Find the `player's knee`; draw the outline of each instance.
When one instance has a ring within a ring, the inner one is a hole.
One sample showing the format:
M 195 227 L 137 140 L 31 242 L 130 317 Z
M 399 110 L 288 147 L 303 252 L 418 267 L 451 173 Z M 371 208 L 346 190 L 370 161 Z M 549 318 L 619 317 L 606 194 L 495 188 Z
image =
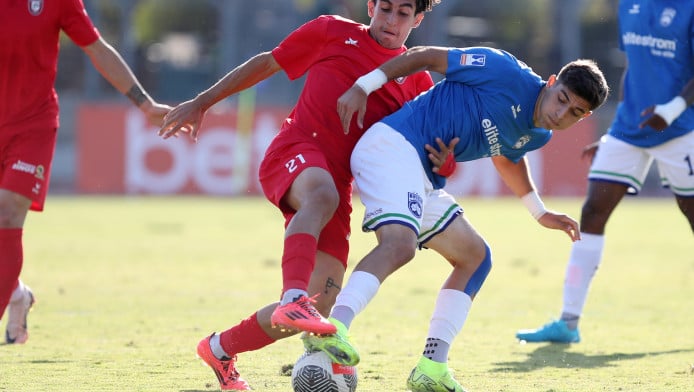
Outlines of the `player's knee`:
M 485 254 L 483 259 L 469 280 L 464 290 L 464 292 L 470 296 L 470 297 L 474 297 L 480 289 L 487 277 L 490 271 L 492 266 L 491 255 L 491 251 L 487 243 L 485 241 L 484 245 L 485 249 Z
M 334 186 L 325 184 L 318 187 L 312 190 L 308 204 L 312 208 L 319 208 L 324 211 L 327 215 L 332 216 L 337 209 L 340 199 L 339 193 L 337 191 Z
M 416 242 L 411 239 L 402 237 L 392 238 L 379 244 L 379 246 L 384 253 L 388 256 L 393 271 L 401 267 L 414 258 L 416 251 Z
M 582 232 L 593 233 L 602 233 L 610 214 L 606 209 L 597 204 L 588 202 L 583 205 L 581 212 L 581 219 L 580 224 Z
M 6 196 L 0 193 L 0 228 L 4 228 L 21 227 L 30 205 L 30 201 L 26 201 L 22 200 L 18 197 L 12 197 L 8 195 Z

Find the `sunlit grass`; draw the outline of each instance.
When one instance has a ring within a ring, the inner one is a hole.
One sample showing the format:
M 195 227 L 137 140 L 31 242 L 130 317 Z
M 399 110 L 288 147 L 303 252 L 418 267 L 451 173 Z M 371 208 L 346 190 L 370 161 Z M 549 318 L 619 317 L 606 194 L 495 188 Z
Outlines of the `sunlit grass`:
M 43 214 L 31 214 L 26 224 L 23 280 L 33 288 L 38 301 L 30 317 L 30 340 L 26 346 L 0 345 L 0 391 L 207 391 L 219 388 L 213 373 L 194 357 L 195 344 L 208 333 L 226 329 L 278 297 L 281 281 L 279 262 L 282 242 L 282 217 L 264 199 L 186 198 L 51 198 Z M 537 225 L 516 199 L 482 200 L 460 200 L 470 219 L 491 245 L 494 256 L 493 270 L 476 300 L 465 327 L 451 349 L 450 365 L 463 385 L 473 391 L 694 391 L 694 304 L 694 243 L 691 231 L 672 200 L 629 199 L 619 207 L 608 226 L 605 256 L 589 296 L 581 326 L 582 342 L 576 345 L 520 345 L 514 338 L 515 329 L 538 326 L 557 316 L 561 305 L 561 285 L 571 242 L 565 234 L 549 231 Z M 387 280 L 370 306 L 355 320 L 351 332 L 361 352 L 359 391 L 405 391 L 405 380 L 422 349 L 435 296 L 450 267 L 430 251 L 422 251 L 413 262 Z M 281 366 L 293 363 L 303 350 L 299 338 L 291 338 L 254 352 L 239 355 L 239 369 L 255 390 L 291 392 L 289 377 L 280 373 Z M 362 208 L 356 203 L 352 240 L 352 265 L 374 245 L 373 235 L 358 231 Z M 547 206 L 577 216 L 581 205 L 578 199 L 548 199 Z

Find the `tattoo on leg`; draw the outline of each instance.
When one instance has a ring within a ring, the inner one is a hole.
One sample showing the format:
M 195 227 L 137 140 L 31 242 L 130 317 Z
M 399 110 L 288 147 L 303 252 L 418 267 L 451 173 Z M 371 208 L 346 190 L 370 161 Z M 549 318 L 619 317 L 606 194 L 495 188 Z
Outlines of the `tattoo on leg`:
M 126 93 L 126 96 L 138 107 L 142 105 L 146 100 L 147 97 L 138 85 L 133 85 L 130 90 Z
M 328 290 L 333 287 L 339 289 L 337 290 L 341 290 L 341 287 L 335 283 L 335 282 L 332 278 L 328 278 L 326 282 L 324 294 L 328 294 Z

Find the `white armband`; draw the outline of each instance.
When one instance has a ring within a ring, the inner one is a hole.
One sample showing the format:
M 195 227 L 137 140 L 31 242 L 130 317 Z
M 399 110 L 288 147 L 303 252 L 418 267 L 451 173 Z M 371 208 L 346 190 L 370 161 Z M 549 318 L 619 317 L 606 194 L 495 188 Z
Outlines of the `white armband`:
M 656 114 L 663 118 L 669 126 L 678 117 L 686 110 L 687 106 L 686 100 L 681 96 L 677 96 L 667 103 L 656 105 L 654 109 L 654 114 Z
M 544 205 L 537 192 L 536 191 L 532 191 L 522 197 L 521 200 L 533 217 L 537 220 L 543 215 L 547 212 L 547 210 Z
M 385 84 L 388 80 L 386 74 L 379 68 L 377 68 L 372 71 L 358 78 L 355 83 L 357 85 L 369 95 L 372 92 L 378 89 Z

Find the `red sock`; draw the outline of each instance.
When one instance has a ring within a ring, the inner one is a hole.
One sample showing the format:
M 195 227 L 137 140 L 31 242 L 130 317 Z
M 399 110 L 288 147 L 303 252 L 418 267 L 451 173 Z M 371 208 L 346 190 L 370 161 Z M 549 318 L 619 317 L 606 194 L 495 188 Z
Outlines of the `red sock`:
M 275 342 L 275 339 L 272 338 L 262 329 L 257 320 L 257 313 L 255 313 L 230 329 L 220 333 L 220 344 L 224 351 L 230 356 L 244 352 L 257 350 Z
M 13 292 L 19 283 L 18 279 L 22 268 L 23 260 L 22 233 L 22 228 L 13 228 L 11 229 L 0 229 L 0 318 L 1 318 Z
M 282 265 L 283 285 L 282 294 L 289 289 L 299 289 L 307 291 L 310 278 L 314 268 L 317 249 L 317 242 L 316 238 L 309 234 L 304 233 L 292 234 L 284 240 L 284 253 L 282 259 Z

